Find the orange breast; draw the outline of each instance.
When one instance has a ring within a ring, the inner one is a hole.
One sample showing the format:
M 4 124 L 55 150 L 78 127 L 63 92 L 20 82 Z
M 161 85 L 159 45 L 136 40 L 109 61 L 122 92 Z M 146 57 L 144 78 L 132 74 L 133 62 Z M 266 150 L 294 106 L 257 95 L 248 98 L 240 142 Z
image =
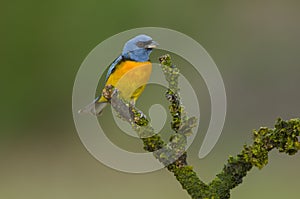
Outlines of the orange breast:
M 151 62 L 139 62 L 129 61 L 125 61 L 118 65 L 117 67 L 113 73 L 111 74 L 106 83 L 106 85 L 112 85 L 120 91 L 120 96 L 126 100 L 128 100 L 128 101 L 132 99 L 136 100 L 141 94 L 150 77 L 152 69 L 152 65 Z M 103 101 L 102 97 L 99 101 Z

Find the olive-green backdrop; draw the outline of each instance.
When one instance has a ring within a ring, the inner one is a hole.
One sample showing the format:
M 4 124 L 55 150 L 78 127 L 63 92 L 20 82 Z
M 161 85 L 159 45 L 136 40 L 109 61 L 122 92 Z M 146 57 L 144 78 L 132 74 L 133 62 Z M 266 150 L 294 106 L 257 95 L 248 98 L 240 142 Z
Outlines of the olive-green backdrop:
M 7 199 L 80 199 L 84 198 L 93 199 L 128 199 L 141 198 L 146 199 L 161 198 L 185 199 L 189 198 L 172 175 L 165 170 L 144 174 L 130 174 L 118 172 L 103 165 L 93 158 L 81 143 L 74 126 L 72 114 L 72 89 L 77 70 L 89 52 L 102 41 L 115 34 L 133 28 L 148 26 L 165 27 L 185 33 L 204 46 L 216 63 L 222 75 L 227 92 L 228 108 L 224 130 L 216 146 L 208 156 L 200 160 L 197 154 L 204 136 L 200 132 L 189 151 L 189 161 L 204 181 L 209 182 L 222 167 L 228 156 L 237 154 L 244 144 L 251 142 L 251 131 L 262 126 L 272 126 L 278 116 L 284 119 L 300 117 L 300 38 L 300 2 L 291 0 L 283 1 L 181 1 L 177 0 L 169 1 L 68 1 L 64 0 L 40 1 L 17 1 L 1 0 L 0 13 L 1 102 L 0 121 L 0 198 Z M 242 185 L 232 191 L 232 198 L 266 199 L 299 198 L 300 158 L 299 154 L 289 157 L 274 151 L 270 155 L 269 164 L 263 170 L 253 169 L 245 179 Z M 203 124 L 200 129 L 206 130 L 209 118 L 204 115 L 208 112 L 209 102 L 205 85 L 199 85 L 199 90 L 203 90 L 203 112 L 201 116 Z M 150 88 L 141 98 L 138 104 L 149 101 Z M 127 142 L 118 140 L 118 136 L 110 136 L 126 148 Z M 184 66 L 184 61 L 177 61 L 180 67 Z M 153 59 L 157 59 L 158 53 L 153 53 Z

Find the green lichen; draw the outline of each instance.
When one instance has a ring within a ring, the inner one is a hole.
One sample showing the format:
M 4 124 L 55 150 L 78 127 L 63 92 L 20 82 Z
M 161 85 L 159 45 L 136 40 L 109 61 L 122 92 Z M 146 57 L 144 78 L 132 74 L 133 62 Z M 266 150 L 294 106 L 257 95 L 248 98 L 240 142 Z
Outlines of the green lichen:
M 165 78 L 169 84 L 169 89 L 176 93 L 177 92 L 179 91 L 178 82 L 178 78 L 180 74 L 179 70 L 176 66 L 172 64 L 171 60 L 171 56 L 167 54 L 160 57 L 159 60 L 160 61 L 162 70 L 165 76 Z
M 274 133 L 269 136 L 271 140 L 271 144 L 281 152 L 287 153 L 289 155 L 294 155 L 300 148 L 299 138 L 300 128 L 300 120 L 298 119 L 292 119 L 288 121 L 284 121 L 280 119 L 278 119 L 275 125 Z
M 265 127 L 261 127 L 258 131 L 253 131 L 253 144 L 249 146 L 245 145 L 241 153 L 234 157 L 229 157 L 228 162 L 224 167 L 221 173 L 210 183 L 210 187 L 223 199 L 230 198 L 230 190 L 242 183 L 243 178 L 247 175 L 247 172 L 251 170 L 254 166 L 260 169 L 264 167 L 268 162 L 268 154 L 272 149 L 277 148 L 281 152 L 287 153 L 288 155 L 292 155 L 296 153 L 299 149 L 299 143 L 298 139 L 300 131 L 300 119 L 293 119 L 286 121 L 281 120 L 283 119 L 278 119 L 273 130 Z
M 300 134 L 300 119 L 293 119 L 286 121 L 279 119 L 276 122 L 274 129 L 263 127 L 253 131 L 253 143 L 250 145 L 245 145 L 240 153 L 235 156 L 230 156 L 227 162 L 220 173 L 211 182 L 207 184 L 201 181 L 192 167 L 187 164 L 187 154 L 185 150 L 187 142 L 187 136 L 192 133 L 192 128 L 197 125 L 197 119 L 194 117 L 188 117 L 180 101 L 178 84 L 179 70 L 172 64 L 170 55 L 164 55 L 159 59 L 166 79 L 170 85 L 166 93 L 166 97 L 170 104 L 169 110 L 172 117 L 171 126 L 174 132 L 170 137 L 169 142 L 165 143 L 159 134 L 155 134 L 154 130 L 151 126 L 145 115 L 135 107 L 130 105 L 118 97 L 117 93 L 113 91 L 113 88 L 108 87 L 104 93 L 111 102 L 113 107 L 121 117 L 130 122 L 133 128 L 138 134 L 143 142 L 145 150 L 151 152 L 161 163 L 165 165 L 168 170 L 173 173 L 177 180 L 193 199 L 226 199 L 230 198 L 230 191 L 243 182 L 243 179 L 254 166 L 261 169 L 268 164 L 268 153 L 273 149 L 278 149 L 280 153 L 285 153 L 292 156 L 300 150 L 299 136 Z M 130 113 L 128 117 L 128 108 Z

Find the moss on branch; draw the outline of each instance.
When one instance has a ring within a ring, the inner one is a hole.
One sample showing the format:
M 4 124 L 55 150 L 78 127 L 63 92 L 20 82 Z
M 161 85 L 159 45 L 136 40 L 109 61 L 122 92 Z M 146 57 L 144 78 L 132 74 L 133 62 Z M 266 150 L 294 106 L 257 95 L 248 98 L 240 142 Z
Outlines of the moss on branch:
M 178 68 L 172 64 L 171 59 L 169 55 L 165 55 L 159 58 L 164 75 L 169 84 L 169 88 L 166 92 L 166 98 L 170 103 L 169 110 L 172 117 L 171 126 L 174 132 L 171 136 L 169 142 L 166 144 L 159 134 L 155 134 L 154 130 L 149 123 L 146 117 L 140 110 L 119 98 L 118 91 L 110 86 L 107 86 L 104 90 L 105 95 L 121 118 L 129 122 L 140 137 L 144 144 L 144 149 L 152 153 L 169 171 L 173 173 L 177 180 L 193 199 L 202 199 L 206 198 L 215 199 L 226 199 L 230 198 L 230 190 L 242 183 L 244 178 L 253 167 L 262 168 L 268 163 L 268 153 L 273 149 L 277 149 L 281 152 L 290 155 L 295 154 L 300 148 L 299 138 L 300 132 L 300 119 L 293 119 L 286 121 L 278 119 L 273 129 L 262 127 L 258 130 L 253 131 L 253 144 L 249 145 L 245 145 L 240 153 L 234 157 L 230 156 L 227 162 L 220 173 L 216 175 L 215 179 L 210 183 L 207 184 L 201 181 L 192 167 L 187 162 L 187 154 L 185 150 L 187 136 L 192 133 L 192 128 L 195 127 L 197 120 L 195 117 L 188 117 L 180 101 L 178 82 L 179 72 Z

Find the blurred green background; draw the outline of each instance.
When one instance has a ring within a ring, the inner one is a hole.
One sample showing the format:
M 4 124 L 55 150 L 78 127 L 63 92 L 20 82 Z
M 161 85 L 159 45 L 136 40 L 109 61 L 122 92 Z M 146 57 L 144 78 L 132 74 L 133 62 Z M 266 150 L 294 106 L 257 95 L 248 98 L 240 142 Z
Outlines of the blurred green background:
M 272 127 L 277 116 L 285 119 L 300 117 L 300 65 L 300 25 L 300 2 L 295 0 L 273 1 L 176 1 L 99 1 L 15 1 L 1 0 L 0 13 L 1 75 L 0 198 L 7 199 L 26 198 L 56 198 L 60 199 L 101 198 L 145 198 L 189 198 L 172 175 L 164 170 L 138 175 L 123 173 L 111 169 L 101 164 L 90 155 L 81 143 L 74 126 L 71 107 L 72 103 L 72 89 L 77 70 L 89 52 L 99 43 L 112 35 L 135 27 L 153 26 L 169 28 L 185 33 L 204 46 L 216 63 L 223 77 L 227 92 L 228 108 L 225 126 L 221 137 L 213 151 L 203 159 L 199 160 L 197 154 L 204 135 L 198 136 L 189 151 L 189 161 L 204 181 L 208 182 L 220 171 L 228 156 L 237 154 L 245 143 L 251 143 L 251 130 L 263 126 Z M 243 184 L 232 191 L 232 198 L 298 198 L 300 154 L 290 157 L 274 151 L 270 155 L 269 164 L 263 170 L 253 169 L 245 179 Z M 207 125 L 209 119 L 204 117 L 202 122 Z

